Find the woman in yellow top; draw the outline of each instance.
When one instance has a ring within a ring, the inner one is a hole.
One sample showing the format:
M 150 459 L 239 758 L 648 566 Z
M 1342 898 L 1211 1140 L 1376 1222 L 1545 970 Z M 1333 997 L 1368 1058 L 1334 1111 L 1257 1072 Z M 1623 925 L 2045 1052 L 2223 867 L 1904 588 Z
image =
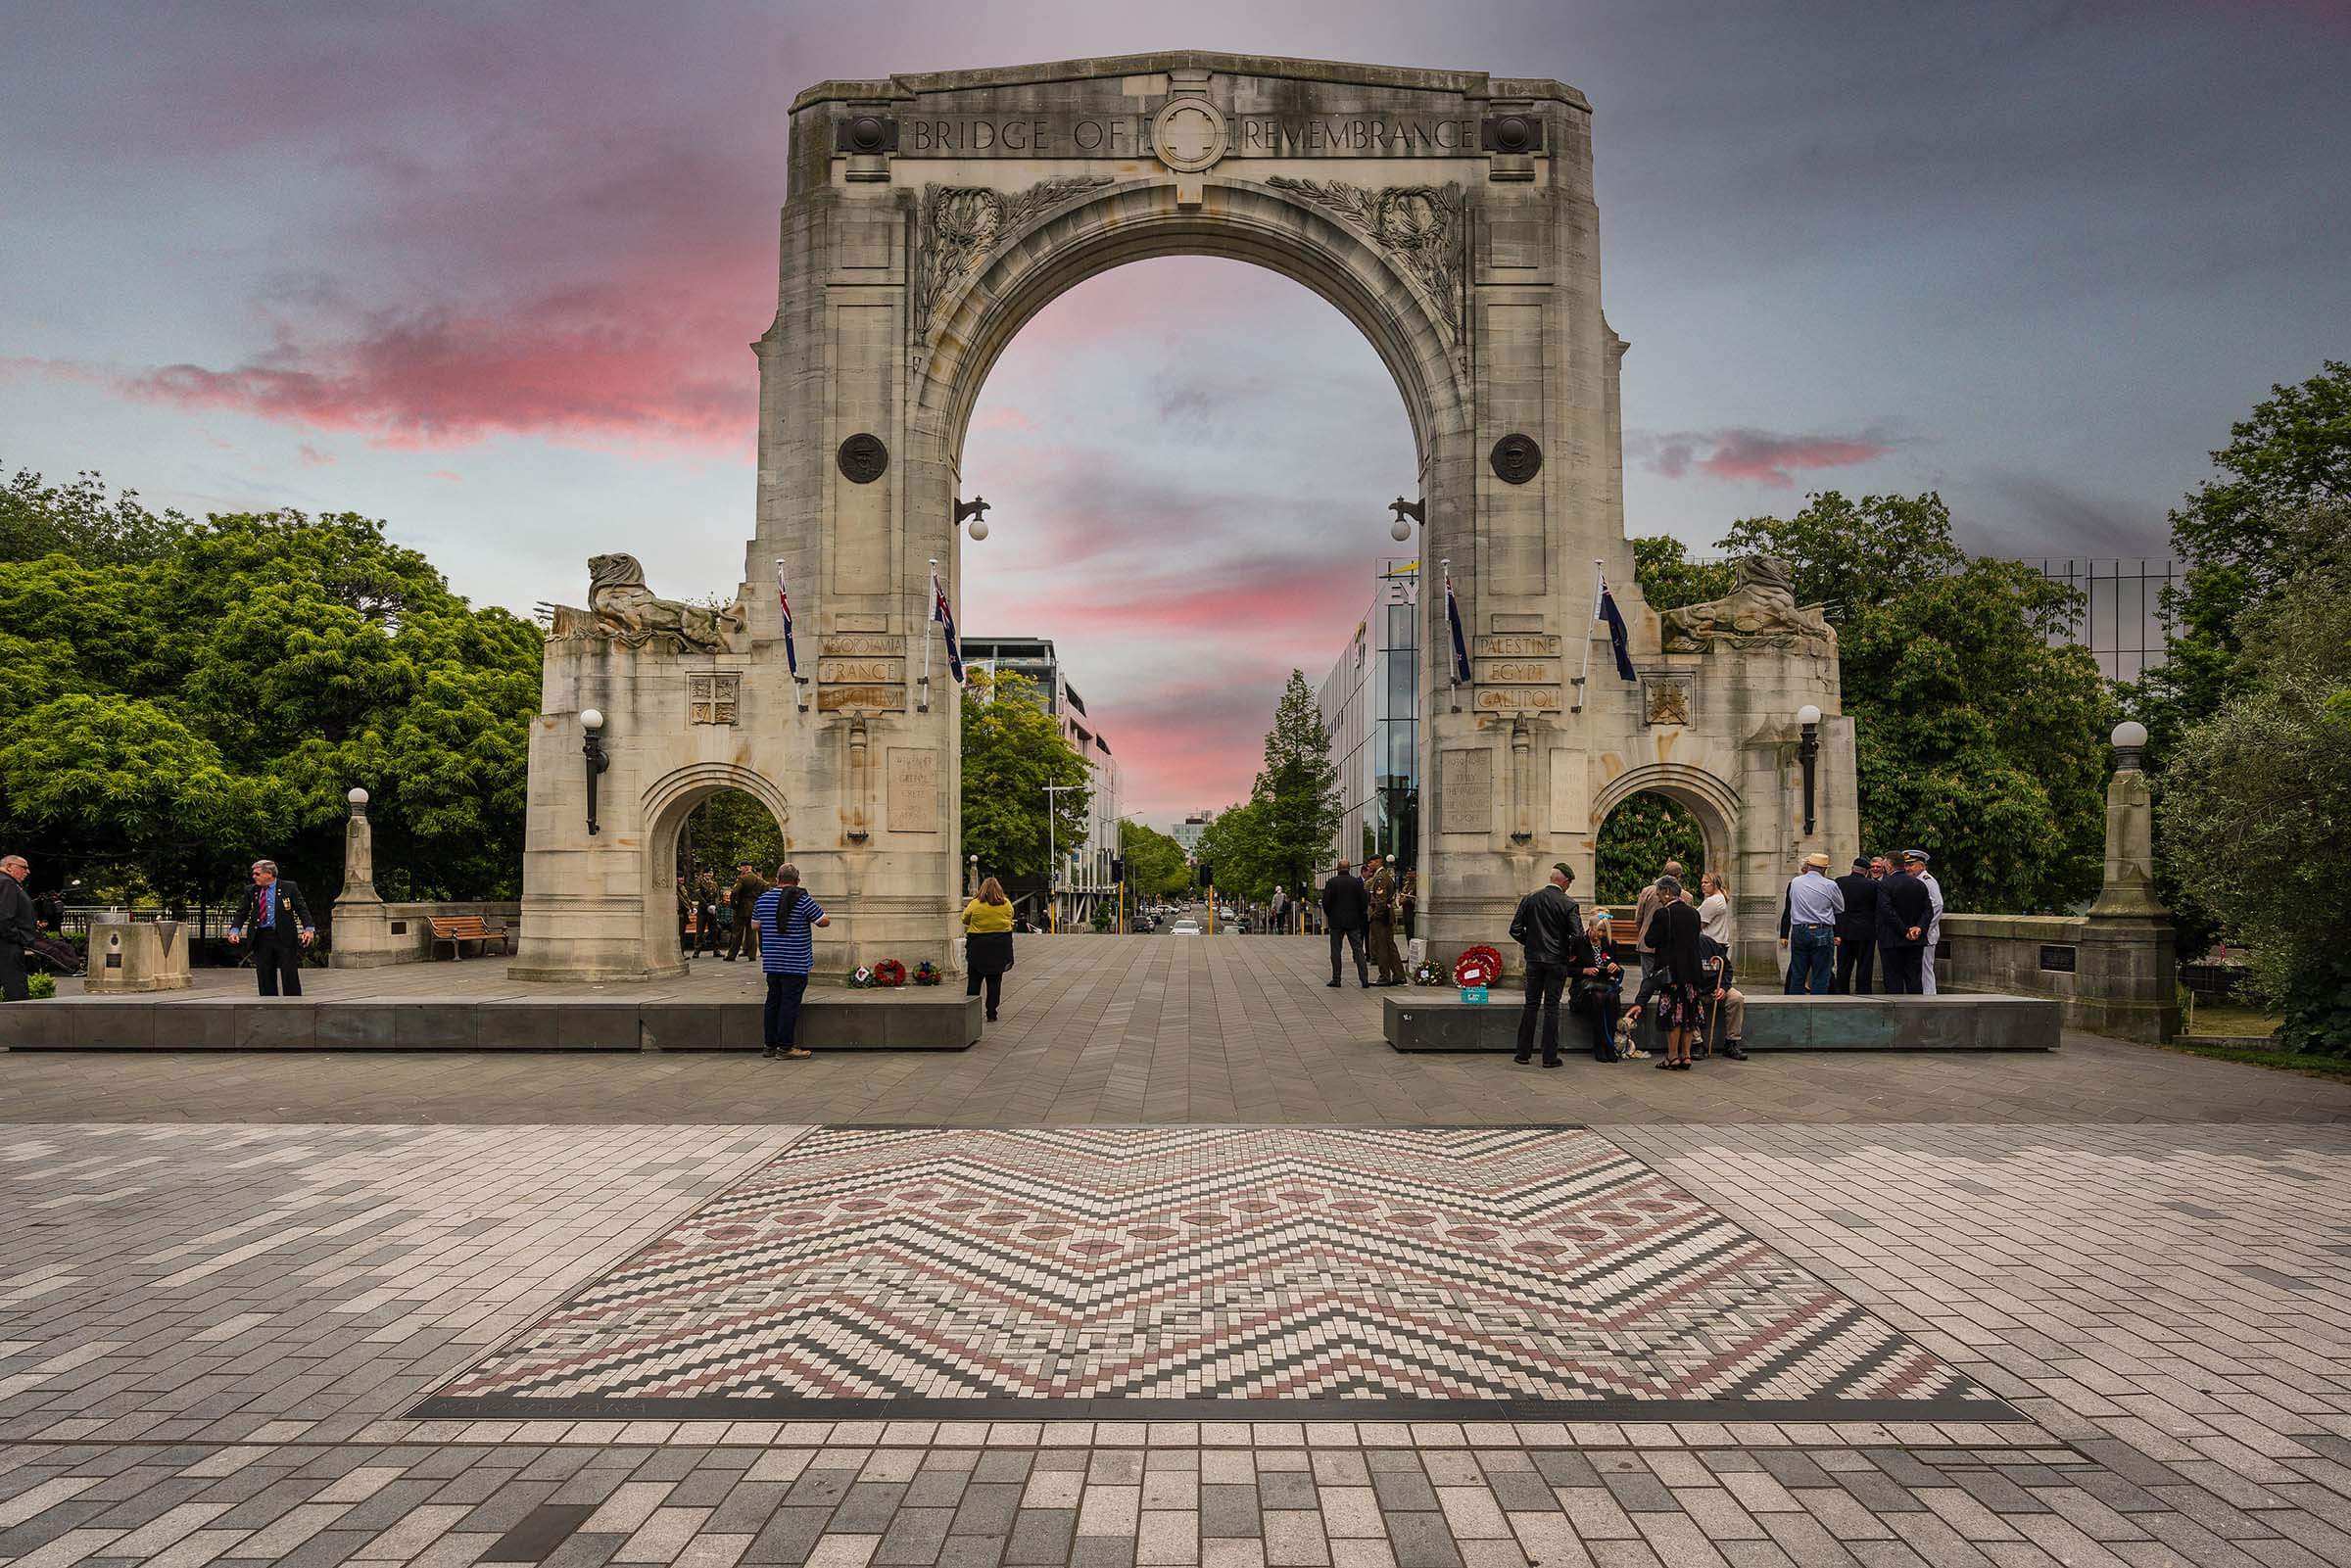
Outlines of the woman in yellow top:
M 961 919 L 967 937 L 967 996 L 979 996 L 985 981 L 985 1019 L 991 1022 L 997 1020 L 1003 974 L 1013 966 L 1013 909 L 998 880 L 991 877 L 984 880 L 977 895 L 963 909 Z

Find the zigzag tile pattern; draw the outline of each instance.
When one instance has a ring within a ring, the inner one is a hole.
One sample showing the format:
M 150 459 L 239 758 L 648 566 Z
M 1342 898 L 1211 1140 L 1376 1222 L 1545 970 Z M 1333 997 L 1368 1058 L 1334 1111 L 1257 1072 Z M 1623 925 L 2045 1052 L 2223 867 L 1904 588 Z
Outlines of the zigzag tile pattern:
M 443 1409 L 470 1399 L 547 1401 L 940 1399 L 1876 1401 L 1984 1397 L 1927 1352 L 1592 1131 L 1559 1128 L 818 1129 L 440 1391 Z

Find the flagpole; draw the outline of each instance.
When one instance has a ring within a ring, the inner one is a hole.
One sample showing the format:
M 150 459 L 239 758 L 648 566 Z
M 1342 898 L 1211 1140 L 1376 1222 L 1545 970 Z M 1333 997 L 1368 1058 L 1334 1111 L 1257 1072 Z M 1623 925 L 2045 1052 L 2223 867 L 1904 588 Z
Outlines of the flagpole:
M 1454 655 L 1452 645 L 1454 626 L 1455 604 L 1450 575 L 1450 558 L 1440 558 L 1441 586 L 1445 596 L 1446 614 L 1447 664 L 1449 672 L 1449 692 L 1451 711 L 1460 712 L 1458 692 L 1459 683 L 1459 659 Z
M 931 676 L 932 626 L 936 622 L 936 606 L 939 590 L 936 558 L 929 558 L 931 597 L 926 606 L 925 657 L 921 681 L 922 710 L 928 711 Z
M 1584 639 L 1585 643 L 1582 672 L 1575 680 L 1578 699 L 1571 711 L 1580 712 L 1587 685 L 1591 652 L 1590 625 L 1600 620 L 1602 598 L 1605 594 L 1605 567 L 1603 561 L 1595 560 L 1596 580 L 1594 604 Z

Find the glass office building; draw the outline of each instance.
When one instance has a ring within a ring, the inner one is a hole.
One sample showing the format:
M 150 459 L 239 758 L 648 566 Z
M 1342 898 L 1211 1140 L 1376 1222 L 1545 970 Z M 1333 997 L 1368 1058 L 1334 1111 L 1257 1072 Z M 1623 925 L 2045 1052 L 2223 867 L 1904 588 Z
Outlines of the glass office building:
M 1416 560 L 1392 559 L 1382 562 L 1372 603 L 1319 691 L 1319 705 L 1337 771 L 1345 815 L 1328 859 L 1359 863 L 1371 852 L 1414 866 L 1417 851 L 1417 766 L 1418 576 Z

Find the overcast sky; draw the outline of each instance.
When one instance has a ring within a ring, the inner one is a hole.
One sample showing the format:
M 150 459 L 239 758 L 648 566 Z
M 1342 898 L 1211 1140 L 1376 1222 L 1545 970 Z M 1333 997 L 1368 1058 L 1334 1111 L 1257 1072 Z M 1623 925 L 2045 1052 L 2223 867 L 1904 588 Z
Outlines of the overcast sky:
M 1624 337 L 1629 528 L 1709 545 L 1733 518 L 1799 506 L 1806 489 L 1943 491 L 1974 547 L 2023 555 L 2160 556 L 2164 512 L 2271 382 L 2304 379 L 2351 338 L 2350 9 L 2334 0 L 2260 5 L 1722 5 L 1202 0 L 1183 8 L 926 1 L 876 8 L 776 4 L 0 3 L 0 463 L 62 476 L 85 467 L 188 510 L 290 506 L 376 515 L 483 603 L 579 597 L 587 553 L 630 548 L 674 596 L 732 589 L 751 520 L 755 373 L 745 344 L 769 323 L 789 101 L 820 79 L 1190 47 L 1558 76 L 1594 101 L 1607 310 Z M 1053 635 L 1151 821 L 1243 794 L 1286 670 L 1320 682 L 1369 601 L 1389 499 L 1415 483 L 1402 403 L 1369 349 L 1334 309 L 1285 279 L 1231 262 L 1163 260 L 1101 276 L 1048 308 L 1012 347 L 985 388 L 966 453 L 966 488 L 993 501 L 994 538 L 969 550 L 961 621 L 974 634 Z

